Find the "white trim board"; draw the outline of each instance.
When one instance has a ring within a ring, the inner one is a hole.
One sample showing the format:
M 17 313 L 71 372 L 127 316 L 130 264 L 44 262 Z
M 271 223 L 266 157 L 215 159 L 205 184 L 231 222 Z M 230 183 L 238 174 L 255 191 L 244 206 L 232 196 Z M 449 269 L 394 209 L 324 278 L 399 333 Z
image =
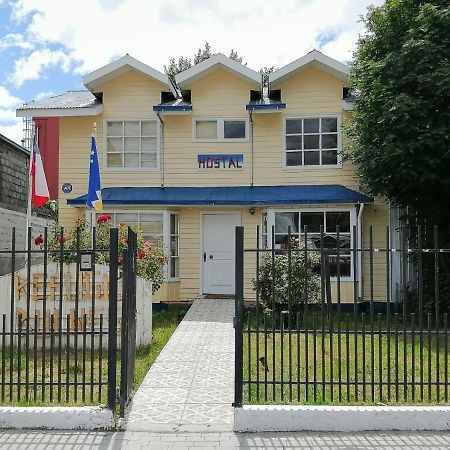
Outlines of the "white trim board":
M 65 430 L 104 430 L 113 428 L 115 425 L 114 417 L 112 411 L 104 407 L 96 406 L 90 407 L 86 406 L 84 407 L 0 407 L 0 429 L 42 429 Z
M 234 431 L 241 432 L 303 431 L 340 432 L 351 432 L 375 430 L 380 431 L 396 430 L 403 431 L 450 431 L 450 406 L 433 406 L 427 407 L 411 406 L 319 406 L 245 405 L 241 408 L 235 408 Z
M 94 107 L 80 108 L 46 108 L 42 109 L 40 108 L 16 109 L 16 117 L 67 117 L 92 116 L 96 116 L 103 113 L 103 103 Z

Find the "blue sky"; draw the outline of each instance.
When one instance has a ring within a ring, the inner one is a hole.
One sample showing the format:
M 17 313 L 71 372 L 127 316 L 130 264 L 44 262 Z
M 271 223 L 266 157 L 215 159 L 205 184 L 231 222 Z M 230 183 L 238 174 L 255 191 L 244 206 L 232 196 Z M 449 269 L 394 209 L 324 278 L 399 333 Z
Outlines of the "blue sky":
M 370 4 L 380 5 L 384 0 L 281 0 L 273 4 L 260 0 L 156 0 L 147 3 L 140 0 L 80 0 L 73 2 L 50 0 L 0 0 L 0 133 L 19 143 L 22 137 L 21 120 L 15 119 L 15 109 L 24 102 L 46 97 L 72 89 L 83 89 L 81 77 L 127 52 L 160 71 L 172 56 L 191 55 L 208 40 L 214 52 L 228 53 L 232 48 L 237 50 L 249 67 L 258 70 L 265 65 L 280 67 L 298 58 L 314 48 L 344 62 L 350 60 L 358 35 L 363 30 L 359 18 Z

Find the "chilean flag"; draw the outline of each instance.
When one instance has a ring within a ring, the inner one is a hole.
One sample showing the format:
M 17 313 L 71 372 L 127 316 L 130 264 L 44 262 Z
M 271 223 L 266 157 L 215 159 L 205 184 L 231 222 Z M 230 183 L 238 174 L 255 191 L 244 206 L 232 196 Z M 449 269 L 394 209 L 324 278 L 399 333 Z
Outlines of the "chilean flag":
M 36 135 L 35 133 L 33 140 L 32 152 L 31 159 L 30 169 L 31 179 L 31 196 L 33 204 L 35 208 L 42 206 L 44 204 L 50 199 L 48 187 L 44 170 L 41 156 L 37 142 Z

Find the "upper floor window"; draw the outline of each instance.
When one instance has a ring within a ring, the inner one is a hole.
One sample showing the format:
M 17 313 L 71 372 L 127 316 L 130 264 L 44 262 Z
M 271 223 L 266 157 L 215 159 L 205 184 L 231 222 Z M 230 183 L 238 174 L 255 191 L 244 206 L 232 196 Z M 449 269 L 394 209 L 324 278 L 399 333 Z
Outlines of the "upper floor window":
M 194 139 L 198 141 L 244 141 L 248 139 L 248 121 L 245 119 L 207 119 L 203 120 L 194 120 Z
M 324 117 L 306 117 L 290 118 L 286 119 L 285 130 L 286 166 L 290 167 L 311 166 L 336 166 L 340 162 L 338 157 L 340 141 L 339 136 L 339 118 L 336 116 L 326 116 Z
M 154 120 L 137 121 L 106 121 L 106 166 L 109 168 L 158 168 L 157 122 Z

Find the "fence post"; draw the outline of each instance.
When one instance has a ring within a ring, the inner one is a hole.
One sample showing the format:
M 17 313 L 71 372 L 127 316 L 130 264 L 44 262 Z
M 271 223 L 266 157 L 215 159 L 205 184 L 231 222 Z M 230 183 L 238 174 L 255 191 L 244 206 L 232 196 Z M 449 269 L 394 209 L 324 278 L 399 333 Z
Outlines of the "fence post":
M 234 321 L 235 333 L 235 393 L 233 407 L 242 407 L 243 391 L 243 305 L 244 298 L 243 293 L 244 258 L 244 228 L 240 226 L 236 227 L 235 236 L 235 317 Z
M 109 297 L 108 320 L 108 408 L 113 411 L 115 410 L 116 402 L 116 377 L 117 355 L 117 302 L 118 298 L 117 294 L 118 290 L 118 229 L 113 227 L 110 231 L 109 286 Z

